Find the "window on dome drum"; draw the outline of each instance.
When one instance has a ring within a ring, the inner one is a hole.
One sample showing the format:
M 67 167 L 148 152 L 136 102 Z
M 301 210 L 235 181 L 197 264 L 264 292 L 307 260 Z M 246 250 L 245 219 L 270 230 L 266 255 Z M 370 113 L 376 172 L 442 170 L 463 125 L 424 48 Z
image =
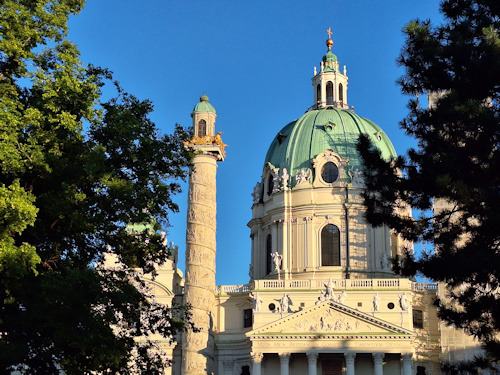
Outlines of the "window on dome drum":
M 333 83 L 329 81 L 326 86 L 326 93 L 327 105 L 333 105 L 334 103 L 334 94 Z
M 338 227 L 332 224 L 328 224 L 322 229 L 321 236 L 321 266 L 341 266 L 340 253 L 340 231 Z
M 321 85 L 319 84 L 318 83 L 316 91 L 317 95 L 317 103 L 321 103 Z
M 269 233 L 266 239 L 266 274 L 270 274 L 272 270 L 273 261 L 272 258 L 272 237 Z
M 199 137 L 203 137 L 207 134 L 206 125 L 206 121 L 202 119 L 198 123 L 198 135 Z
M 343 86 L 341 82 L 339 85 L 339 101 L 342 102 L 343 102 Z
M 423 311 L 414 309 L 413 312 L 413 327 L 423 329 Z
M 339 172 L 338 168 L 336 164 L 332 162 L 328 162 L 323 165 L 322 169 L 321 176 L 324 182 L 328 183 L 332 183 L 336 181 L 338 177 L 339 173 Z
M 269 175 L 267 182 L 267 192 L 268 196 L 271 196 L 274 188 L 274 184 L 273 177 L 272 175 Z

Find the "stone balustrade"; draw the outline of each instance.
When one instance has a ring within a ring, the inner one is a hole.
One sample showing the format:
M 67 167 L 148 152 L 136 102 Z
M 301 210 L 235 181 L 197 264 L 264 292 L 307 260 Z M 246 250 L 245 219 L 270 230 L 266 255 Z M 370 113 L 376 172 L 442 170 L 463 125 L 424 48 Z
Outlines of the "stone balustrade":
M 315 279 L 313 280 L 256 280 L 252 283 L 243 285 L 225 285 L 215 287 L 215 295 L 231 295 L 247 293 L 253 290 L 300 290 L 321 290 L 328 281 L 327 279 Z M 375 290 L 392 290 L 396 289 L 407 290 L 412 290 L 416 292 L 433 291 L 437 291 L 437 284 L 417 283 L 407 279 L 344 279 L 340 280 L 332 280 L 335 289 Z

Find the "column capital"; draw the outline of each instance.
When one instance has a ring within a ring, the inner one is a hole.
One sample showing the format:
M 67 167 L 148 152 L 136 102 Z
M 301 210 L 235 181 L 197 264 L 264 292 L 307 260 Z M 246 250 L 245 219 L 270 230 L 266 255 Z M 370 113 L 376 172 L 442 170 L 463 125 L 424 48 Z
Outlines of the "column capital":
M 356 353 L 352 352 L 345 352 L 344 355 L 346 360 L 346 364 L 354 364 L 355 358 L 356 357 Z
M 306 354 L 307 358 L 309 363 L 317 363 L 318 356 L 318 352 L 314 351 L 308 351 Z
M 261 363 L 263 359 L 263 353 L 257 352 L 252 352 L 250 353 L 254 363 Z
M 382 363 L 384 358 L 385 353 L 377 352 L 373 353 L 372 354 L 372 358 L 373 356 L 374 363 Z
M 413 353 L 405 353 L 401 355 L 403 360 L 403 362 L 411 362 L 413 355 Z
M 283 353 L 278 353 L 280 358 L 280 362 L 283 363 L 288 363 L 290 359 L 291 353 L 287 352 L 281 352 Z

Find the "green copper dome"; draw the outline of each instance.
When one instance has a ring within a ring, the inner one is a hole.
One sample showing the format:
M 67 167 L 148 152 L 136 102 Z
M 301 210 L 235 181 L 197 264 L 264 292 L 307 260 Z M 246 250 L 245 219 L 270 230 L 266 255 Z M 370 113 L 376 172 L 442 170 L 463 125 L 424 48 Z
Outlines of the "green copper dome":
M 360 134 L 368 134 L 373 142 L 381 150 L 383 158 L 390 159 L 396 157 L 395 149 L 386 134 L 378 126 L 368 119 L 359 116 L 353 111 L 335 108 L 307 111 L 302 117 L 286 125 L 277 135 L 272 142 L 265 159 L 265 166 L 268 162 L 274 167 L 282 169 L 286 168 L 295 183 L 295 176 L 297 171 L 309 168 L 313 170 L 311 160 L 328 149 L 335 151 L 343 158 L 349 159 L 345 173 L 352 168 L 361 170 L 361 161 L 356 149 L 356 144 Z
M 200 98 L 200 102 L 194 107 L 193 112 L 210 112 L 215 114 L 216 112 L 214 107 L 208 102 L 209 98 L 204 93 Z

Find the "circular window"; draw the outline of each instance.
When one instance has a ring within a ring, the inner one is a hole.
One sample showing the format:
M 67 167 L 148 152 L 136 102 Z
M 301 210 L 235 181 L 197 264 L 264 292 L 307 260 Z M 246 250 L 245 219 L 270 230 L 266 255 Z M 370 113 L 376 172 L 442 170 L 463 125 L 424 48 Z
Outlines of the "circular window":
M 325 163 L 322 169 L 321 175 L 324 182 L 328 183 L 332 183 L 336 181 L 338 177 L 339 173 L 339 172 L 338 168 L 336 164 L 332 162 L 329 162 Z
M 388 303 L 387 307 L 392 310 L 392 308 L 393 310 L 395 306 L 394 303 L 390 302 L 391 303 Z
M 271 196 L 273 192 L 274 186 L 273 176 L 271 174 L 268 178 L 267 185 L 267 192 L 268 196 Z

